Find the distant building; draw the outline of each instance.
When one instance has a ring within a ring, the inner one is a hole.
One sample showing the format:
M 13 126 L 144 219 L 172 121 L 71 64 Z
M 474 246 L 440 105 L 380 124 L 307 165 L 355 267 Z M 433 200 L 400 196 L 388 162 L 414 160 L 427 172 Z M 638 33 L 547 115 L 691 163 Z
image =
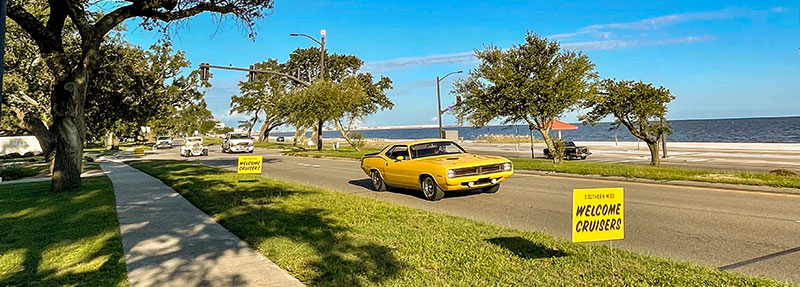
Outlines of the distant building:
M 217 121 L 215 124 L 214 128 L 217 129 L 224 129 L 226 127 L 224 123 L 225 122 Z

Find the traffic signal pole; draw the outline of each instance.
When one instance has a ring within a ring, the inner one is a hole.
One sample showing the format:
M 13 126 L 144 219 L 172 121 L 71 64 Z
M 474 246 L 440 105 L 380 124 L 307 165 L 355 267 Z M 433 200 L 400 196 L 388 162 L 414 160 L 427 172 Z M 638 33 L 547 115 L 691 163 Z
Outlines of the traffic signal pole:
M 209 77 L 208 69 L 212 68 L 217 69 L 240 71 L 255 73 L 261 73 L 272 74 L 288 78 L 305 86 L 309 86 L 309 83 L 298 78 L 292 75 L 286 74 L 281 72 L 270 70 L 263 70 L 251 68 L 243 68 L 228 66 L 221 66 L 211 65 L 207 63 L 200 63 L 199 67 L 201 71 L 201 77 L 203 81 L 208 81 Z

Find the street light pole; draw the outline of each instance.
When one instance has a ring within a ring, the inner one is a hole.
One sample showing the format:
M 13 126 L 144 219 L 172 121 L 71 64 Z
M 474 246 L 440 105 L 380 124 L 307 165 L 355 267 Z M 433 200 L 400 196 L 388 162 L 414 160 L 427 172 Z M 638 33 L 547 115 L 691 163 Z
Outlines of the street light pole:
M 440 86 L 440 82 L 443 80 L 448 76 L 452 74 L 462 73 L 463 71 L 460 70 L 458 71 L 451 72 L 441 77 L 441 79 L 438 75 L 436 79 L 437 97 L 438 109 L 437 108 L 438 116 L 438 124 L 439 138 L 444 138 L 443 128 L 442 121 L 442 117 L 443 111 L 441 105 Z
M 325 52 L 326 34 L 326 30 L 320 30 L 321 40 L 318 40 L 311 36 L 306 34 L 293 33 L 289 35 L 294 37 L 298 36 L 302 36 L 310 39 L 320 45 L 320 58 L 321 56 L 320 65 L 320 76 L 324 81 L 326 72 L 325 71 Z M 317 132 L 318 136 L 317 143 L 317 149 L 318 151 L 322 149 L 323 141 L 323 126 L 324 122 L 321 118 L 318 123 L 318 128 Z

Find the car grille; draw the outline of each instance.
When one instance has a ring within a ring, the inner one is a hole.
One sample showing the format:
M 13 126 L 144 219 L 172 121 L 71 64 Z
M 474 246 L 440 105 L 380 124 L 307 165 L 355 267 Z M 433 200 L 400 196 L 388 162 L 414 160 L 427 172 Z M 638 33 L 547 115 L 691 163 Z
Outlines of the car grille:
M 239 143 L 236 145 L 241 146 L 248 146 L 248 143 L 246 142 L 241 142 L 243 143 Z
M 454 169 L 454 173 L 455 177 L 460 177 L 486 174 L 500 172 L 503 168 L 503 164 L 493 164 L 491 165 L 487 165 L 465 168 Z

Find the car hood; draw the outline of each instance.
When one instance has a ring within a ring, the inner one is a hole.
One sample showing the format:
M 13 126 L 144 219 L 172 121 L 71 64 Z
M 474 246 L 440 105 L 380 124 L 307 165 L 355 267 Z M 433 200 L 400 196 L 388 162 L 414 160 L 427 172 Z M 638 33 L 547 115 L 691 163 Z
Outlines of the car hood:
M 501 157 L 476 155 L 472 154 L 455 154 L 453 155 L 443 155 L 423 158 L 419 160 L 423 162 L 428 162 L 448 167 L 448 168 L 459 167 L 465 167 L 490 164 L 496 164 L 508 162 L 509 160 Z

